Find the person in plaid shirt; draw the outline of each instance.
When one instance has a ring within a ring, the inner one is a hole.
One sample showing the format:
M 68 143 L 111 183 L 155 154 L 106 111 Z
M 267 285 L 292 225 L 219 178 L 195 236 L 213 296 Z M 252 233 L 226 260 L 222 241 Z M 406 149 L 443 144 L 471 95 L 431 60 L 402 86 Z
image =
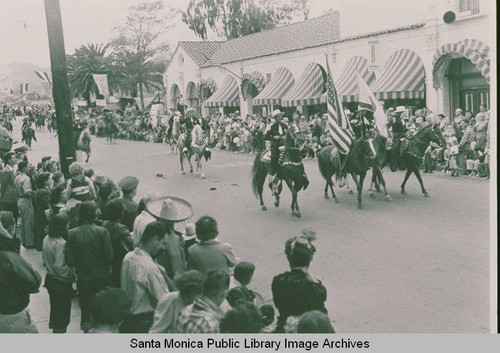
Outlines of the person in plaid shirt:
M 224 300 L 227 294 L 229 286 L 229 276 L 225 271 L 213 270 L 208 272 L 203 283 L 203 287 L 202 294 L 190 305 L 183 310 L 178 317 L 176 329 L 177 333 L 220 333 L 219 327 L 220 322 L 224 315 L 223 311 L 219 307 Z

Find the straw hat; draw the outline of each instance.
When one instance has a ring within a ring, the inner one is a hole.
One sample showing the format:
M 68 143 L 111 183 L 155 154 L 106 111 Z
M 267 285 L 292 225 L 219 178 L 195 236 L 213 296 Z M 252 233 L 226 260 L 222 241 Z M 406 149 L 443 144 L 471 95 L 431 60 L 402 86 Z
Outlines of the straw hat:
M 395 112 L 397 113 L 401 112 L 405 112 L 406 111 L 406 107 L 404 106 L 397 106 Z
M 171 196 L 166 196 L 152 201 L 148 202 L 146 206 L 148 212 L 158 219 L 174 222 L 181 222 L 188 219 L 193 215 L 193 211 L 191 205 L 186 201 L 180 198 L 175 197 Z
M 105 175 L 101 174 L 96 174 L 92 176 L 92 180 L 97 183 L 99 184 L 103 184 L 106 183 L 107 179 Z

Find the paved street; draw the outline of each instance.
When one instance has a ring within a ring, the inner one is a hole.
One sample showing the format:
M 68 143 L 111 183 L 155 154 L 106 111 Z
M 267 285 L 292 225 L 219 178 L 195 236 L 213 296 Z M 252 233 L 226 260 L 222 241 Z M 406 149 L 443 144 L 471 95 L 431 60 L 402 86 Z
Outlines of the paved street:
M 489 333 L 490 312 L 489 181 L 468 177 L 453 178 L 439 173 L 422 176 L 431 198 L 424 198 L 414 175 L 409 181 L 406 195 L 401 195 L 398 190 L 404 176 L 401 172 L 393 173 L 386 169 L 384 175 L 394 202 L 386 202 L 382 193 L 373 198 L 364 193 L 364 210 L 358 210 L 355 196 L 348 194 L 345 188 L 337 190 L 340 204 L 323 198 L 324 183 L 315 160 L 304 161 L 311 184 L 308 190 L 298 193 L 302 219 L 291 218 L 289 206 L 291 201 L 290 192 L 285 187 L 280 208 L 274 208 L 269 190 L 264 191 L 268 211 L 262 211 L 251 189 L 251 166 L 254 155 L 213 150 L 213 158 L 204 167 L 207 178 L 203 180 L 192 175 L 181 175 L 177 155 L 171 153 L 168 145 L 118 140 L 116 144 L 109 144 L 103 139 L 93 137 L 89 167 L 117 181 L 128 174 L 139 178 L 138 198 L 150 190 L 187 199 L 193 206 L 195 213 L 193 221 L 205 214 L 213 216 L 218 220 L 220 240 L 229 242 L 240 259 L 254 262 L 257 268 L 252 285 L 268 301 L 272 300 L 270 287 L 273 276 L 287 270 L 284 242 L 305 228 L 312 228 L 318 233 L 317 252 L 310 268 L 311 273 L 321 279 L 328 291 L 327 309 L 337 331 L 346 333 Z M 45 288 L 33 296 L 30 308 L 41 332 L 48 332 L 48 298 Z M 36 163 L 45 155 L 57 156 L 57 139 L 39 131 L 37 140 L 29 154 L 30 161 Z M 33 249 L 22 253 L 42 272 L 41 255 Z M 70 332 L 79 332 L 78 305 L 75 299 Z

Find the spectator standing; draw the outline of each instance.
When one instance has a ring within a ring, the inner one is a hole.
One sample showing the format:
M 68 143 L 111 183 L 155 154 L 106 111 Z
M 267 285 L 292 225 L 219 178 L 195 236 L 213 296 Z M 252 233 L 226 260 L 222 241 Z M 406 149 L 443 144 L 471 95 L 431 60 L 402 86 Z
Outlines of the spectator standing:
M 31 293 L 38 293 L 41 282 L 40 274 L 31 267 L 19 254 L 9 251 L 0 251 L 0 333 L 38 333 L 36 326 L 31 318 L 28 308 Z
M 15 184 L 15 179 L 16 175 L 15 168 L 17 161 L 16 156 L 14 152 L 9 152 L 4 155 L 3 159 L 4 165 L 3 169 L 0 174 L 0 210 L 7 211 L 11 211 L 17 222 L 17 220 L 19 213 L 17 203 L 18 197 Z
M 125 291 L 132 302 L 131 311 L 131 315 L 123 324 L 119 330 L 123 333 L 147 333 L 151 327 L 153 323 L 154 312 L 160 299 L 169 292 L 166 280 L 166 273 L 153 259 L 168 245 L 166 235 L 167 231 L 164 224 L 155 221 L 147 225 L 140 242 L 138 246 L 126 255 L 123 261 L 121 271 L 121 288 Z
M 109 219 L 103 222 L 103 227 L 107 229 L 110 236 L 111 244 L 113 250 L 112 273 L 112 285 L 117 288 L 120 288 L 120 281 L 121 267 L 123 259 L 128 252 L 133 250 L 134 247 L 133 240 L 126 226 L 120 223 L 120 220 L 125 210 L 121 199 L 112 199 L 106 206 L 106 213 Z
M 16 229 L 16 221 L 11 211 L 0 211 L 0 251 L 12 251 L 18 253 L 20 252 L 20 243 L 19 239 L 15 237 Z
M 327 312 L 324 304 L 327 298 L 326 288 L 308 272 L 308 268 L 316 250 L 312 243 L 315 238 L 312 233 L 304 233 L 303 235 L 289 239 L 285 245 L 285 251 L 291 270 L 274 277 L 272 283 L 272 291 L 274 303 L 279 312 L 279 316 L 276 329 L 276 333 L 282 333 L 288 318 L 291 316 L 297 317 L 306 312 L 312 310 L 318 310 L 325 313 Z
M 195 299 L 193 303 L 185 308 L 180 314 L 177 321 L 176 331 L 179 333 L 219 333 L 220 329 L 220 322 L 223 316 L 223 312 L 219 307 L 225 299 L 229 285 L 229 276 L 225 271 L 213 270 L 208 272 L 203 283 L 202 294 Z
M 132 176 L 127 176 L 120 181 L 118 185 L 122 191 L 123 195 L 122 200 L 124 208 L 124 212 L 121 219 L 121 223 L 127 226 L 130 232 L 134 231 L 133 230 L 134 221 L 138 214 L 138 204 L 132 199 L 136 194 L 139 181 L 138 179 Z
M 134 246 L 138 246 L 140 242 L 143 233 L 147 225 L 157 220 L 147 211 L 146 206 L 148 202 L 161 198 L 159 194 L 155 192 L 148 192 L 140 201 L 138 207 L 138 211 L 139 215 L 134 220 L 132 236 L 133 236 Z
M 122 289 L 107 287 L 95 295 L 91 303 L 91 311 L 93 319 L 93 326 L 89 333 L 118 333 L 120 326 L 130 313 L 131 302 L 124 291 Z
M 23 161 L 18 163 L 18 174 L 15 179 L 15 183 L 18 197 L 18 207 L 21 217 L 21 239 L 23 246 L 27 249 L 34 248 L 34 239 L 35 227 L 33 201 L 34 194 L 31 183 L 31 178 L 27 175 L 28 165 L 27 161 Z
M 229 270 L 236 265 L 237 259 L 230 244 L 222 242 L 217 239 L 218 233 L 217 223 L 216 220 L 208 216 L 203 216 L 195 223 L 197 236 L 200 242 L 191 246 L 188 250 L 189 256 L 188 269 L 194 269 L 206 274 L 209 270 L 219 270 L 229 274 Z
M 38 251 L 42 251 L 42 246 L 44 238 L 47 234 L 48 229 L 48 219 L 46 211 L 51 211 L 50 200 L 51 193 L 50 193 L 53 183 L 50 172 L 42 172 L 38 177 L 36 181 L 37 189 L 35 194 L 34 203 L 35 236 L 35 242 L 34 240 L 35 247 Z
M 45 286 L 49 294 L 50 306 L 50 315 L 49 328 L 53 329 L 53 333 L 65 333 L 70 322 L 71 310 L 71 303 L 73 292 L 72 283 L 76 281 L 74 270 L 66 265 L 64 251 L 65 253 L 66 241 L 62 238 L 67 234 L 69 227 L 69 217 L 63 214 L 58 214 L 50 221 L 48 236 L 43 241 L 43 249 L 42 256 L 47 272 L 45 280 Z
M 87 201 L 80 204 L 78 214 L 79 226 L 69 231 L 66 249 L 66 260 L 68 265 L 75 268 L 78 279 L 77 284 L 79 299 L 81 310 L 81 328 L 85 333 L 92 327 L 90 309 L 90 303 L 94 295 L 107 286 L 111 285 L 111 267 L 113 255 L 110 237 L 106 229 L 95 224 L 97 207 L 94 202 Z

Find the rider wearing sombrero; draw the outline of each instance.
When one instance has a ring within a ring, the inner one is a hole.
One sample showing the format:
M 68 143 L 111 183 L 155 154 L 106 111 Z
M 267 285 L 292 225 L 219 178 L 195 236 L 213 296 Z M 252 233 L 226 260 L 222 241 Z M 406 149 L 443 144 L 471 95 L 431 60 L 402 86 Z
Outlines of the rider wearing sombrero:
M 186 137 L 183 148 L 183 152 L 186 152 L 191 146 L 191 134 L 193 127 L 194 124 L 197 120 L 195 116 L 194 115 L 195 112 L 193 108 L 188 108 L 190 109 L 187 109 L 184 117 L 181 117 L 179 122 L 181 127 L 183 128 L 183 131 L 186 135 Z

